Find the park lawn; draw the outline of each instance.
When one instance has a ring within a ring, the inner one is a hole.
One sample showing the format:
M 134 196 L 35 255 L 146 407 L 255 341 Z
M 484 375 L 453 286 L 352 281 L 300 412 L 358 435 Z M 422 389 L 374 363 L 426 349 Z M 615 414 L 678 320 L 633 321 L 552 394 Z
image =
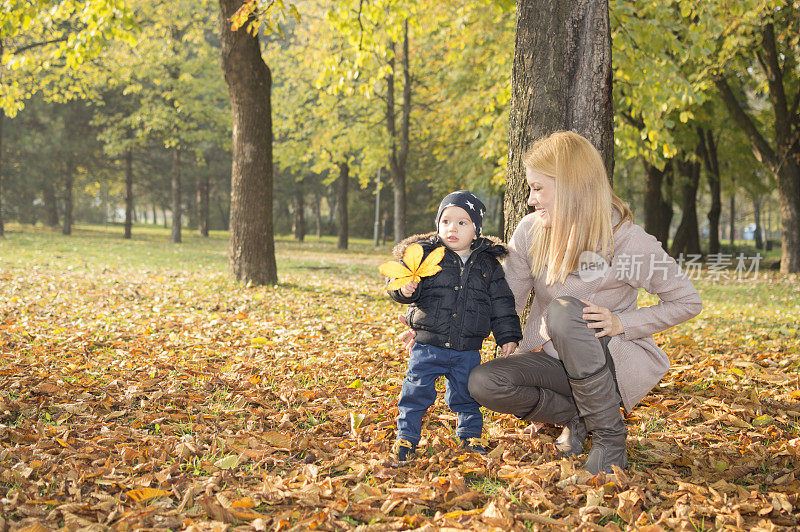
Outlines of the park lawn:
M 672 371 L 628 416 L 630 467 L 626 472 L 591 478 L 579 469 L 582 459 L 560 459 L 551 444 L 558 430 L 546 426 L 531 437 L 513 416 L 485 413 L 488 457 L 461 453 L 454 436 L 455 418 L 440 397 L 428 416 L 416 463 L 397 468 L 391 453 L 398 394 L 406 359 L 396 339 L 402 307 L 387 299 L 376 267 L 390 256 L 388 245 L 374 251 L 370 241 L 354 241 L 349 251 L 336 250 L 333 239 L 277 240 L 278 286 L 246 287 L 232 283 L 227 274 L 225 233 L 202 238 L 186 230 L 182 245 L 171 244 L 164 228 L 136 227 L 132 241 L 121 240 L 119 227 L 78 226 L 70 238 L 48 230 L 9 226 L 0 246 L 0 528 L 27 528 L 38 522 L 48 528 L 271 529 L 339 529 L 386 530 L 427 526 L 477 529 L 576 528 L 615 530 L 650 525 L 683 530 L 796 528 L 800 502 L 800 337 L 796 317 L 800 311 L 799 280 L 761 271 L 757 279 L 696 281 L 706 306 L 699 317 L 655 337 L 672 359 Z M 484 358 L 492 357 L 490 342 L 485 342 Z

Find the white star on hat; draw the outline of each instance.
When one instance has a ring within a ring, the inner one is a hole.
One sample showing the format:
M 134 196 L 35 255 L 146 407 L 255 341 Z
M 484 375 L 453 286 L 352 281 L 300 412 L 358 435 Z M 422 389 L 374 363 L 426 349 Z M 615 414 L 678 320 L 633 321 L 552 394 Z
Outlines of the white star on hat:
M 469 202 L 470 201 L 465 201 L 466 205 L 468 205 L 469 206 L 471 210 L 475 210 L 474 207 L 473 203 Z

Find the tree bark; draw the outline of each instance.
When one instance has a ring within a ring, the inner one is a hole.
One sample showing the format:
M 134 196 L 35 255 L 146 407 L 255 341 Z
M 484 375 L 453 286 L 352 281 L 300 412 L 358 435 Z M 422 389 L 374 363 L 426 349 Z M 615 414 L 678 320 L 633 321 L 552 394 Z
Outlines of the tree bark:
M 45 211 L 45 217 L 46 223 L 49 227 L 53 228 L 57 227 L 59 223 L 58 208 L 55 191 L 52 182 L 45 182 L 43 188 L 43 196 Z
M 682 214 L 681 221 L 677 229 L 669 252 L 672 257 L 677 257 L 682 254 L 687 255 L 697 255 L 701 254 L 699 242 L 699 232 L 697 214 L 697 193 L 699 184 L 700 170 L 700 163 L 686 159 L 682 160 L 678 159 L 676 164 L 680 177 L 681 201 Z
M 73 153 L 69 153 L 67 161 L 64 188 L 64 219 L 62 229 L 62 235 L 71 235 L 73 222 L 73 186 L 75 165 Z
M 504 209 L 505 213 L 504 236 L 508 240 L 522 218 L 528 213 L 527 188 L 522 160 L 525 151 L 532 141 L 558 130 L 572 130 L 586 137 L 597 147 L 603 157 L 609 176 L 613 175 L 613 114 L 611 58 L 608 0 L 550 0 L 546 2 L 530 0 L 517 0 L 517 16 L 509 126 L 509 150 Z
M 403 73 L 403 95 L 402 99 L 400 133 L 398 137 L 395 116 L 395 59 L 394 55 L 395 47 L 394 43 L 390 44 L 391 54 L 389 61 L 389 72 L 386 77 L 387 87 L 387 105 L 386 112 L 387 130 L 390 141 L 389 171 L 393 189 L 394 209 L 394 238 L 396 243 L 405 238 L 406 232 L 406 167 L 409 145 L 410 112 L 412 95 L 409 56 L 408 20 L 404 24 L 404 36 L 401 62 Z
M 230 19 L 245 0 L 220 0 L 223 72 L 229 92 L 233 117 L 233 154 L 231 188 L 229 262 L 230 270 L 236 281 L 260 285 L 277 283 L 277 267 L 275 258 L 272 216 L 273 188 L 273 171 L 271 105 L 271 74 L 261 55 L 258 38 L 247 33 L 245 24 L 239 31 L 231 31 Z
M 209 214 L 210 192 L 210 178 L 207 174 L 199 178 L 197 194 L 198 222 L 198 233 L 204 237 L 209 237 Z
M 707 216 L 709 223 L 709 254 L 716 254 L 720 253 L 720 249 L 719 226 L 722 209 L 721 204 L 721 181 L 716 144 L 714 137 L 713 132 L 698 127 L 699 145 L 700 152 L 706 168 L 711 196 L 711 206 Z
M 126 212 L 123 239 L 131 239 L 132 235 L 132 217 L 134 208 L 133 193 L 133 171 L 132 164 L 133 152 L 131 148 L 126 149 L 125 164 L 125 180 L 126 186 L 125 191 L 125 200 Z
M 348 220 L 348 197 L 349 175 L 349 166 L 347 162 L 341 162 L 337 164 L 339 168 L 337 210 L 338 240 L 337 249 L 348 249 L 348 235 L 349 231 Z
M 294 196 L 294 238 L 299 242 L 303 242 L 306 232 L 304 212 L 305 210 L 303 178 L 295 181 Z
M 179 146 L 173 149 L 173 162 L 171 186 L 171 208 L 172 212 L 171 239 L 171 243 L 181 243 L 182 239 L 181 231 L 182 213 L 182 205 L 181 176 L 182 170 L 181 155 Z
M 672 160 L 666 162 L 664 169 L 660 169 L 642 158 L 646 173 L 646 178 L 644 190 L 644 227 L 645 231 L 655 236 L 666 250 L 668 246 L 669 228 L 673 214 L 672 203 L 664 198 L 663 190 L 664 178 L 666 174 L 672 172 Z

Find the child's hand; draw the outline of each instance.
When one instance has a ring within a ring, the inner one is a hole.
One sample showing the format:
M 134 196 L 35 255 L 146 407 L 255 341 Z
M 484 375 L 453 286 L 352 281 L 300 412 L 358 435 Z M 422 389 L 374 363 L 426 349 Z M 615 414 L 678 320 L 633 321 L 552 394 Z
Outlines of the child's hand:
M 414 293 L 418 285 L 418 282 L 412 281 L 400 288 L 401 295 L 407 298 L 411 297 Z
M 517 350 L 518 346 L 519 345 L 515 342 L 511 342 L 504 344 L 501 348 L 501 352 L 502 356 L 506 357 L 512 354 Z

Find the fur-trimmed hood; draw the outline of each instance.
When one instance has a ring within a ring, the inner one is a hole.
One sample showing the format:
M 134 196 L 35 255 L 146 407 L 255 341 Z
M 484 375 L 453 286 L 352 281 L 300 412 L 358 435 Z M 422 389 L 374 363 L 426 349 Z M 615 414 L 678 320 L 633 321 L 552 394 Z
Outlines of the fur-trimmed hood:
M 437 232 L 433 231 L 428 233 L 412 235 L 406 238 L 394 246 L 392 253 L 396 259 L 401 261 L 408 246 L 414 243 L 421 244 L 426 251 L 435 246 L 444 244 L 438 236 Z M 508 247 L 498 238 L 490 235 L 488 236 L 481 236 L 476 239 L 471 246 L 472 251 L 478 250 L 483 251 L 495 257 L 500 258 L 505 257 L 508 253 Z

